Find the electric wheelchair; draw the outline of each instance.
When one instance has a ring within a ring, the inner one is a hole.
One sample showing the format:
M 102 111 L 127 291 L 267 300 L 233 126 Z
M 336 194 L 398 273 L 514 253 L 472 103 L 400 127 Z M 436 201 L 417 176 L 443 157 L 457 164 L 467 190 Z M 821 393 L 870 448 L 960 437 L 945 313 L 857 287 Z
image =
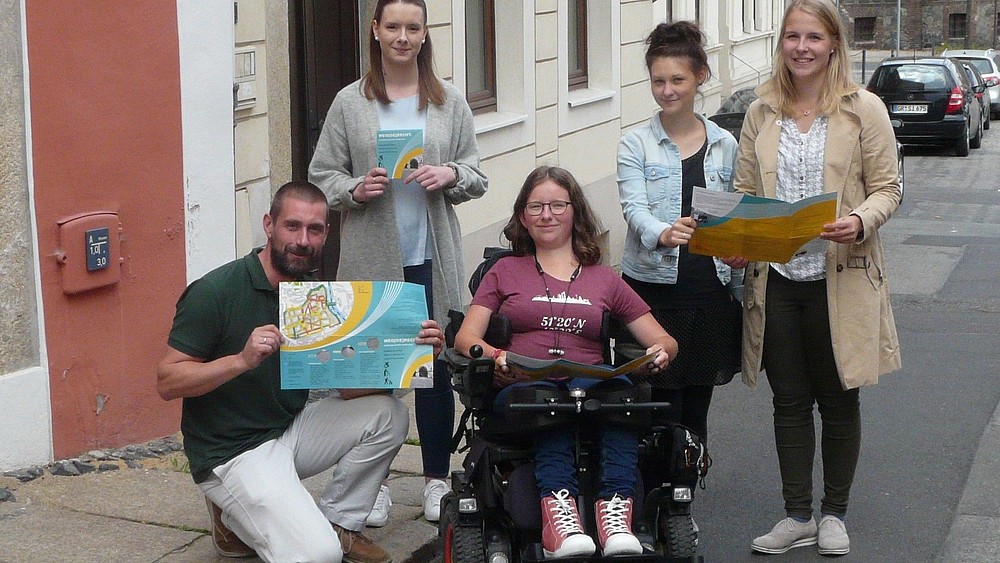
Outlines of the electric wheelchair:
M 497 390 L 493 386 L 494 361 L 474 345 L 471 359 L 454 350 L 454 337 L 465 315 L 451 310 L 443 356 L 449 365 L 455 389 L 465 409 L 453 442 L 454 451 L 467 451 L 462 469 L 451 473 L 451 490 L 442 500 L 439 534 L 443 541 L 444 563 L 532 563 L 546 560 L 572 562 L 616 561 L 697 562 L 703 559 L 696 554 L 697 534 L 689 511 L 695 489 L 703 483 L 711 460 L 700 438 L 683 426 L 667 421 L 668 403 L 651 403 L 648 383 L 631 385 L 610 381 L 586 390 L 533 387 L 513 388 L 506 413 L 495 413 L 493 405 Z M 541 515 L 538 490 L 535 482 L 531 435 L 556 428 L 572 428 L 575 436 L 574 455 L 580 493 L 578 504 L 586 533 L 596 538 L 593 504 L 597 497 L 600 448 L 596 432 L 598 424 L 611 420 L 639 431 L 639 470 L 648 474 L 649 470 L 669 467 L 669 481 L 644 488 L 640 477 L 633 503 L 633 531 L 644 548 L 642 554 L 604 557 L 599 552 L 592 556 L 545 559 L 541 543 Z M 614 337 L 622 331 L 607 315 L 601 332 L 605 345 L 605 363 L 620 365 L 645 353 L 642 349 L 614 347 Z M 510 338 L 510 322 L 494 314 L 485 341 L 503 348 Z M 484 260 L 468 284 L 473 295 L 485 271 L 510 250 L 486 248 Z

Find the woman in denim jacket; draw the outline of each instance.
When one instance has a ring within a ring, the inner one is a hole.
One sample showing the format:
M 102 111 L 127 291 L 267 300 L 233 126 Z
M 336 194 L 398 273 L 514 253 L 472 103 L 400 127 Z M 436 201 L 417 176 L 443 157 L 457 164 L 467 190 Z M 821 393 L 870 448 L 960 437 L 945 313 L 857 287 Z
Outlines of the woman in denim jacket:
M 733 191 L 732 179 L 738 144 L 732 135 L 693 110 L 697 93 L 711 74 L 703 46 L 704 35 L 692 21 L 658 24 L 647 40 L 646 60 L 653 97 L 661 109 L 647 123 L 627 133 L 619 143 L 617 177 L 621 203 L 628 228 L 622 262 L 623 277 L 650 306 L 655 318 L 678 341 L 680 353 L 663 373 L 650 378 L 654 400 L 672 402 L 674 419 L 707 439 L 707 414 L 715 385 L 727 384 L 740 369 L 741 339 L 741 307 L 730 288 L 742 283 L 742 270 L 737 274 L 719 259 L 689 253 L 686 245 L 697 223 L 691 216 L 692 188 L 696 186 L 718 191 Z M 643 475 L 648 489 L 659 485 L 666 475 Z

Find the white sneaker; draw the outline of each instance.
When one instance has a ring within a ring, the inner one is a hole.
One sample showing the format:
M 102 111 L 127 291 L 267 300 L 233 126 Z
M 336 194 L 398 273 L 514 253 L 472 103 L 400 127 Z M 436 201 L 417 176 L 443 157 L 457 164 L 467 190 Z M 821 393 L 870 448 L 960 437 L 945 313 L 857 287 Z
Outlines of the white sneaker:
M 383 484 L 380 488 L 379 492 L 376 498 L 372 509 L 366 520 L 366 525 L 370 527 L 382 527 L 386 525 L 389 517 L 389 511 L 392 504 L 389 487 Z
M 424 515 L 427 520 L 431 522 L 436 522 L 440 520 L 440 508 L 442 497 L 449 492 L 449 488 L 445 481 L 438 479 L 432 479 L 426 483 L 422 493 L 423 497 L 423 503 Z

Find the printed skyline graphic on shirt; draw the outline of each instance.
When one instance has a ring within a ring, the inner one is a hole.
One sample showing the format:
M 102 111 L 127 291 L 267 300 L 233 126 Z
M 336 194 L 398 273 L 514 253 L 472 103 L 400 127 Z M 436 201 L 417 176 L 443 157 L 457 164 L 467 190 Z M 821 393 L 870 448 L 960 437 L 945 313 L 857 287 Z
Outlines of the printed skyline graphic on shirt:
M 592 304 L 590 300 L 576 295 L 572 297 L 568 297 L 566 292 L 564 291 L 554 295 L 550 301 L 547 295 L 537 295 L 530 300 L 537 302 L 549 302 L 557 304 L 570 304 L 591 306 Z

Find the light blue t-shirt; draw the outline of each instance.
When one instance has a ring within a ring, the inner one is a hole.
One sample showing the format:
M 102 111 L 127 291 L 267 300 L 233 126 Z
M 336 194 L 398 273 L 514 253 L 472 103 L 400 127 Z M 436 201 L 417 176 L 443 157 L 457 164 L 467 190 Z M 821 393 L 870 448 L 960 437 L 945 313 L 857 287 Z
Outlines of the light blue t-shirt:
M 426 190 L 417 182 L 404 183 L 400 180 L 392 180 L 390 188 L 394 191 L 393 196 L 395 214 L 403 266 L 421 265 L 432 256 L 430 245 L 429 226 L 427 207 Z M 376 104 L 378 117 L 381 130 L 393 130 L 420 129 L 426 133 L 426 109 L 419 110 L 419 99 L 417 95 L 394 101 L 388 105 Z

